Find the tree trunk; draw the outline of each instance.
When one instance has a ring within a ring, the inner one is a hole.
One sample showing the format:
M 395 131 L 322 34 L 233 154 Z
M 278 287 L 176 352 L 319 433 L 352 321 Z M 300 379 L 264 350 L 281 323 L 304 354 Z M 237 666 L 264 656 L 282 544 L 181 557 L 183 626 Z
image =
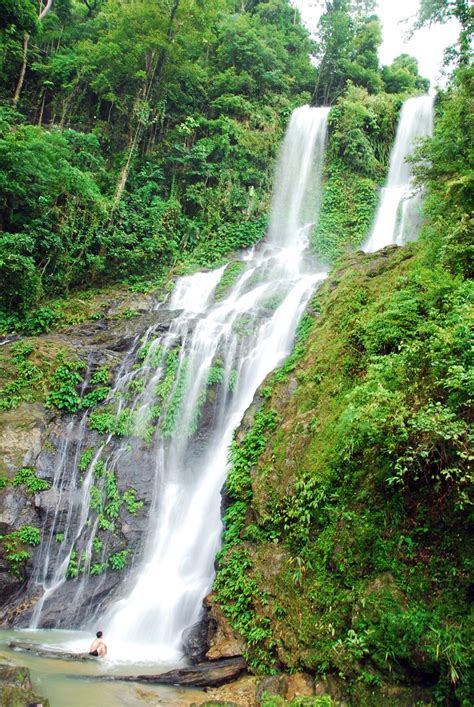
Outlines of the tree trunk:
M 23 36 L 23 41 L 22 64 L 18 81 L 13 99 L 13 105 L 16 107 L 20 97 L 26 72 L 27 60 L 27 55 L 30 36 L 26 31 Z M 38 20 L 41 21 L 51 9 L 54 0 L 47 0 L 45 6 L 39 11 Z
M 111 211 L 111 218 L 118 205 L 123 194 L 127 182 L 130 169 L 137 145 L 142 125 L 140 121 L 139 121 L 129 148 L 127 159 L 125 164 L 121 171 L 119 182 L 118 182 L 114 199 Z
M 44 89 L 41 104 L 39 116 L 38 121 L 38 125 L 41 126 L 42 124 L 43 117 L 45 104 L 45 100 L 47 89 Z
M 110 219 L 111 220 L 125 189 L 133 159 L 137 148 L 143 127 L 143 121 L 139 116 L 138 123 L 133 138 L 130 145 L 126 162 L 121 172 L 111 210 Z M 153 56 L 150 62 L 150 75 L 144 91 L 144 101 L 148 100 L 150 95 L 153 84 L 156 80 L 157 85 L 160 84 L 168 53 L 166 47 L 162 47 L 156 62 Z M 173 34 L 173 28 L 174 22 L 179 6 L 181 0 L 174 0 L 172 8 L 169 17 L 166 35 L 167 42 L 170 42 Z
M 30 36 L 27 32 L 24 31 L 23 40 L 22 63 L 18 80 L 15 92 L 13 99 L 13 105 L 16 107 L 20 97 L 23 85 L 26 72 L 27 59 L 27 55 Z

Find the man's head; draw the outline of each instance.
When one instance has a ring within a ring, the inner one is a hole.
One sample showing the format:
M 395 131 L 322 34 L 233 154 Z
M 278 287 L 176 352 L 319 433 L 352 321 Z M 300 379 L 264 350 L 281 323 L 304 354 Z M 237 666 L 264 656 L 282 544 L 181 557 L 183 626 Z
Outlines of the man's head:
M 102 637 L 103 633 L 102 631 L 98 631 L 96 634 L 96 636 L 99 640 Z

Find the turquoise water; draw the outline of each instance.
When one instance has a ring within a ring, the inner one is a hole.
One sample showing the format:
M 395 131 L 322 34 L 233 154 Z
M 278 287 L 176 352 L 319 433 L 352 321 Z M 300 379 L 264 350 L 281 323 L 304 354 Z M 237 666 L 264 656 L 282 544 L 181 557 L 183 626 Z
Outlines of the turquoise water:
M 141 685 L 137 683 L 109 682 L 92 679 L 102 675 L 122 675 L 155 674 L 167 670 L 171 666 L 132 663 L 133 655 L 129 663 L 113 661 L 113 646 L 108 646 L 109 656 L 102 660 L 78 662 L 41 657 L 9 648 L 7 643 L 12 640 L 38 643 L 45 647 L 59 649 L 70 652 L 86 652 L 93 638 L 90 634 L 80 632 L 51 630 L 26 630 L 24 631 L 0 631 L 0 662 L 9 662 L 29 668 L 34 690 L 50 700 L 51 707 L 135 707 L 149 705 L 187 706 L 194 702 L 198 703 L 205 701 L 205 692 L 175 687 Z

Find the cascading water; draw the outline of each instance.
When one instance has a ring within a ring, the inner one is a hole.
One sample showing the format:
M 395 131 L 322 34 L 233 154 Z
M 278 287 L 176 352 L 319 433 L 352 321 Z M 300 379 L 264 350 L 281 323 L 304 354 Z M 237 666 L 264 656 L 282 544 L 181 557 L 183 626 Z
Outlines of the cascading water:
M 388 179 L 385 186 L 382 190 L 375 220 L 370 236 L 362 249 L 366 252 L 374 252 L 390 244 L 400 245 L 413 238 L 413 234 L 417 232 L 420 220 L 421 196 L 419 192 L 413 194 L 411 165 L 405 161 L 413 152 L 418 139 L 432 135 L 433 124 L 433 98 L 425 95 L 409 99 L 403 104 L 394 145 L 391 153 Z
M 222 301 L 216 301 L 215 290 L 224 269 L 181 278 L 168 305 L 171 310 L 182 310 L 165 338 L 151 343 L 148 357 L 158 354 L 159 362 L 154 372 L 148 365 L 149 379 L 135 408 L 145 421 L 156 400 L 157 385 L 164 381 L 171 360 L 175 370 L 174 387 L 162 417 L 164 422 L 155 439 L 155 498 L 150 517 L 150 530 L 145 554 L 146 560 L 128 597 L 118 602 L 102 622 L 115 656 L 124 659 L 176 660 L 181 654 L 182 631 L 199 619 L 202 600 L 212 585 L 215 559 L 221 536 L 220 494 L 226 475 L 227 452 L 232 436 L 265 376 L 290 353 L 297 325 L 316 284 L 326 276 L 308 254 L 308 237 L 316 219 L 327 128 L 328 109 L 304 107 L 296 110 L 292 115 L 280 156 L 268 240 L 241 260 L 241 272 Z M 208 391 L 211 381 L 219 382 L 210 406 Z M 208 409 L 207 419 L 202 420 L 202 409 Z
M 98 476 L 99 465 L 111 477 L 129 467 L 140 464 L 140 478 L 150 480 L 151 507 L 145 546 L 139 570 L 131 573 L 132 588 L 128 597 L 116 603 L 99 622 L 107 631 L 108 642 L 115 659 L 173 662 L 181 655 L 181 633 L 199 618 L 201 601 L 212 585 L 214 561 L 221 537 L 220 494 L 225 478 L 227 450 L 234 431 L 263 379 L 290 352 L 298 321 L 317 283 L 326 277 L 309 254 L 308 240 L 318 213 L 328 109 L 303 107 L 292 114 L 277 168 L 268 237 L 262 245 L 245 253 L 237 264 L 238 274 L 224 290 L 225 268 L 180 278 L 169 302 L 164 304 L 142 339 L 137 335 L 122 363 L 107 403 L 116 405 L 117 420 L 126 412 L 134 426 L 122 443 L 110 434 L 101 441 L 85 470 L 79 461 L 86 445 L 87 414 L 71 422 L 56 455 L 56 464 L 49 506 L 45 492 L 47 532 L 36 560 L 33 580 L 43 593 L 32 615 L 31 625 L 75 625 L 79 619 L 98 617 L 110 586 L 107 568 L 115 540 L 102 534 L 101 549 L 96 545 L 101 521 L 109 522 L 93 504 L 100 495 L 105 505 L 107 480 Z M 426 96 L 407 100 L 402 110 L 386 188 L 382 192 L 375 226 L 364 250 L 370 252 L 393 242 L 404 242 L 419 196 L 410 197 L 411 170 L 405 161 L 417 137 L 430 134 L 432 125 L 432 100 Z M 73 601 L 65 581 L 80 558 Z M 59 601 L 59 613 L 54 612 L 56 593 L 65 589 L 69 608 Z M 159 336 L 161 316 L 174 319 L 166 335 Z

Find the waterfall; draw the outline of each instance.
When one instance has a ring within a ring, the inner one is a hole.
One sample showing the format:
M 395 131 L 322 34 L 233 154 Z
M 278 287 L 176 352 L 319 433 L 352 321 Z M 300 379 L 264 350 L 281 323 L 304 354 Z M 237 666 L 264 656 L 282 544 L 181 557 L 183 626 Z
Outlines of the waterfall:
M 221 543 L 221 491 L 225 480 L 228 448 L 233 435 L 261 382 L 291 351 L 298 322 L 317 284 L 326 276 L 309 252 L 309 236 L 317 217 L 329 109 L 302 107 L 293 112 L 278 161 L 268 237 L 264 242 L 241 257 L 239 273 L 223 294 L 215 295 L 225 268 L 180 278 L 167 307 L 177 312 L 169 333 L 152 341 L 144 365 L 148 381 L 134 404 L 138 422 L 148 420 L 148 411 L 157 404 L 156 392 L 166 377 L 172 360 L 174 375 L 173 389 L 162 406 L 160 426 L 154 438 L 154 494 L 143 561 L 129 595 L 116 603 L 100 621 L 114 656 L 126 660 L 176 661 L 181 655 L 181 633 L 200 618 L 202 600 L 213 584 L 215 557 Z
M 413 238 L 413 234 L 417 232 L 420 221 L 421 193 L 413 193 L 411 165 L 405 161 L 412 154 L 419 138 L 431 136 L 433 125 L 433 98 L 427 95 L 408 99 L 403 105 L 395 140 L 390 157 L 389 173 L 385 187 L 381 191 L 379 204 L 371 234 L 363 248 L 364 252 L 373 252 L 391 244 L 400 245 Z
M 137 334 L 116 375 L 116 383 L 106 402 L 118 416 L 127 413 L 134 429 L 121 441 L 111 433 L 102 438 L 85 468 L 81 460 L 87 450 L 88 413 L 72 418 L 57 450 L 52 490 L 43 492 L 45 537 L 35 561 L 33 583 L 42 593 L 32 615 L 31 626 L 52 625 L 69 626 L 99 617 L 115 659 L 174 662 L 181 657 L 181 633 L 200 618 L 202 600 L 213 584 L 215 556 L 219 548 L 222 530 L 220 494 L 226 477 L 227 452 L 233 434 L 265 376 L 291 352 L 296 328 L 312 293 L 326 275 L 308 249 L 310 233 L 317 223 L 329 109 L 303 106 L 292 113 L 277 165 L 268 234 L 262 244 L 241 254 L 239 260 L 220 268 L 179 278 L 169 301 L 162 303 L 144 337 Z M 101 603 L 107 601 L 110 553 L 117 551 L 117 538 L 102 532 L 96 497 L 106 496 L 98 465 L 121 480 L 124 464 L 132 487 L 134 467 L 140 465 L 140 478 L 150 484 L 146 500 L 151 502 L 141 558 L 126 579 L 130 592 L 102 615 Z M 424 96 L 407 100 L 402 109 L 386 186 L 383 190 L 375 223 L 364 250 L 371 252 L 391 243 L 403 243 L 415 232 L 421 194 L 411 195 L 411 168 L 405 161 L 420 136 L 432 134 L 432 99 Z M 65 584 L 76 561 L 74 592 Z M 161 321 L 173 321 L 164 335 Z

